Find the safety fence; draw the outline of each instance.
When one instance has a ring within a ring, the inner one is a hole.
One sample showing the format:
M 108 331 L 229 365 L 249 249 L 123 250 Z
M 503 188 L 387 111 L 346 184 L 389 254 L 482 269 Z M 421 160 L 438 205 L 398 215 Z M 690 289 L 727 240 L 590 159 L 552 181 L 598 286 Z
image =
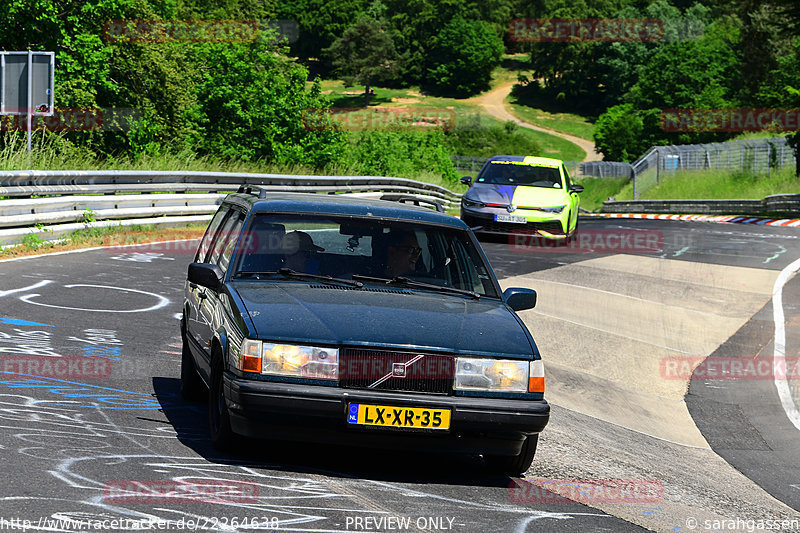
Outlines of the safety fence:
M 403 178 L 358 176 L 301 176 L 241 173 L 161 171 L 0 171 L 0 246 L 19 242 L 32 233 L 42 240 L 53 240 L 79 229 L 106 226 L 155 225 L 167 227 L 207 221 L 216 210 L 226 193 L 235 191 L 242 185 L 253 185 L 270 192 L 295 192 L 340 194 L 398 201 L 407 201 L 421 205 L 449 207 L 461 196 L 441 186 Z
M 800 216 L 800 194 L 781 194 L 768 196 L 762 199 L 696 200 L 649 200 L 613 201 L 603 202 L 603 212 L 608 213 L 678 214 L 762 216 L 793 217 Z

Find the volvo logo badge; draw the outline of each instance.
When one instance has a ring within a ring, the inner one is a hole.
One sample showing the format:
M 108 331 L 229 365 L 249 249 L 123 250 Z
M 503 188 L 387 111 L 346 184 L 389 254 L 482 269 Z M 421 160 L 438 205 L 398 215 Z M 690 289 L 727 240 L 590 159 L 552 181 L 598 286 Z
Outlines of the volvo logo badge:
M 405 363 L 393 363 L 392 370 L 392 377 L 399 378 L 406 378 L 406 368 L 407 368 Z
M 507 206 L 507 210 L 509 213 L 513 213 L 517 208 L 518 207 L 513 204 L 511 204 Z

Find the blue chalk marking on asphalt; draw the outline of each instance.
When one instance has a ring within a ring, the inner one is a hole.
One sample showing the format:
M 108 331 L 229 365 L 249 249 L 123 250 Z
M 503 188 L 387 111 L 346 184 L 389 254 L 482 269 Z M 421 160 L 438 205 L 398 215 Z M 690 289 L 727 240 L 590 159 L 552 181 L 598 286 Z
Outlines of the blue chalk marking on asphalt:
M 120 353 L 122 349 L 118 346 L 96 346 L 85 344 L 84 347 L 84 356 L 89 357 L 102 357 L 116 361 L 121 361 Z
M 26 326 L 45 327 L 55 327 L 54 325 L 46 324 L 35 322 L 17 319 L 9 318 L 0 318 L 0 323 L 10 325 Z
M 149 394 L 135 392 L 98 386 L 52 378 L 44 378 L 40 376 L 0 370 L 1 374 L 20 376 L 31 379 L 22 379 L 0 380 L 0 385 L 5 385 L 12 389 L 35 388 L 45 388 L 51 393 L 67 398 L 91 398 L 105 405 L 87 405 L 72 403 L 61 403 L 40 400 L 50 406 L 79 407 L 110 409 L 158 409 L 162 407 L 161 403 L 151 398 Z M 140 398 L 124 397 L 118 394 L 92 393 L 95 391 L 105 391 L 130 395 L 139 396 Z M 79 386 L 77 387 L 67 387 L 62 384 Z

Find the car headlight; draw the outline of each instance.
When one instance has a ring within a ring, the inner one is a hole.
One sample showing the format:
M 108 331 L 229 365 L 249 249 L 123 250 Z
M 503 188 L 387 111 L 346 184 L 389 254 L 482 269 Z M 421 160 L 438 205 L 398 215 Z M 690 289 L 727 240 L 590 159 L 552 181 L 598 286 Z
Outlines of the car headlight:
M 563 211 L 566 206 L 567 205 L 561 205 L 563 206 L 547 207 L 542 207 L 538 209 L 541 211 L 552 213 L 559 214 Z
M 501 392 L 544 392 L 544 368 L 541 360 L 533 361 L 516 361 L 459 357 L 456 361 L 456 369 L 454 390 L 463 390 Z
M 485 207 L 485 204 L 482 202 L 470 200 L 464 197 L 462 197 L 462 202 L 463 206 L 468 207 Z
M 239 355 L 238 367 L 242 372 L 299 377 L 313 379 L 321 379 L 338 380 L 338 364 L 339 350 L 335 348 L 269 343 L 248 339 L 243 342 Z

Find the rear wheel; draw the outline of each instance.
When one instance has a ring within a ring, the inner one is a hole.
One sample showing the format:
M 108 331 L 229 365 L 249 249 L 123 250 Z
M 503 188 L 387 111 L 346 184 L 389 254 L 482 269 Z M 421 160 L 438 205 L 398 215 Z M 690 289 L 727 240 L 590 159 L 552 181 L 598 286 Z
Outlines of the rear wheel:
M 186 330 L 182 323 L 181 331 L 182 343 L 181 370 L 181 376 L 180 391 L 183 398 L 187 400 L 198 400 L 202 398 L 205 391 L 205 386 L 195 368 L 193 358 L 191 354 L 186 336 Z
M 211 440 L 214 447 L 221 451 L 225 451 L 231 449 L 234 436 L 230 423 L 230 418 L 224 394 L 223 371 L 223 365 L 222 356 L 216 349 L 212 356 L 212 361 L 209 394 L 209 421 Z
M 485 456 L 486 463 L 494 471 L 516 477 L 523 475 L 528 470 L 531 465 L 535 455 L 538 442 L 538 434 L 531 435 L 526 438 L 518 455 L 508 456 L 503 456 L 491 455 Z

